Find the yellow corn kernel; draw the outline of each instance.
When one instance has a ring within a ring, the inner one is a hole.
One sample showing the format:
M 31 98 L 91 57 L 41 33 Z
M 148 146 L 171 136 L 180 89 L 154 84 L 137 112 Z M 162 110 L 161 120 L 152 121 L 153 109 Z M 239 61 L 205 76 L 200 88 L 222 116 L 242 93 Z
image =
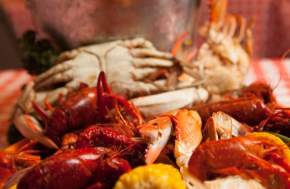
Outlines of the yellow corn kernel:
M 10 189 L 16 189 L 17 188 L 17 184 L 14 185 L 9 188 Z
M 114 189 L 186 189 L 185 184 L 178 170 L 172 166 L 171 165 L 161 164 L 150 164 L 152 165 L 141 166 L 136 168 L 120 177 L 115 186 Z

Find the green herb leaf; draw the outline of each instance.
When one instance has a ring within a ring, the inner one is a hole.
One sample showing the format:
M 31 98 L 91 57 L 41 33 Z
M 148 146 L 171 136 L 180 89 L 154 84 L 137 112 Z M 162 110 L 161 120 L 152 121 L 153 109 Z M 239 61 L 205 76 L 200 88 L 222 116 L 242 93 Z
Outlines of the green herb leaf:
M 19 41 L 22 56 L 22 60 L 24 67 L 30 74 L 37 75 L 47 70 L 53 66 L 53 64 L 58 56 L 59 55 L 48 40 L 44 39 L 37 40 L 36 37 L 36 33 L 33 31 L 27 31 L 27 32 L 23 34 L 22 38 Z

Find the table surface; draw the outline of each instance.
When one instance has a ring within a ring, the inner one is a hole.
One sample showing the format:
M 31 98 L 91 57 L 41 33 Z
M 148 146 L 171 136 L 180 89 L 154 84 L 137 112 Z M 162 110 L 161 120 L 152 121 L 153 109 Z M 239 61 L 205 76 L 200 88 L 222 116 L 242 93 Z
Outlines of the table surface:
M 271 85 L 274 89 L 274 93 L 277 97 L 280 103 L 286 106 L 290 106 L 290 59 L 283 60 L 275 59 L 263 59 L 259 60 L 253 61 L 249 70 L 248 74 L 245 79 L 245 84 L 248 84 L 254 81 L 265 81 Z M 24 84 L 31 78 L 24 70 L 2 70 L 0 73 L 0 112 L 0 149 L 7 144 L 5 135 L 9 124 L 10 124 L 10 115 L 12 114 L 18 95 L 19 97 L 21 86 Z

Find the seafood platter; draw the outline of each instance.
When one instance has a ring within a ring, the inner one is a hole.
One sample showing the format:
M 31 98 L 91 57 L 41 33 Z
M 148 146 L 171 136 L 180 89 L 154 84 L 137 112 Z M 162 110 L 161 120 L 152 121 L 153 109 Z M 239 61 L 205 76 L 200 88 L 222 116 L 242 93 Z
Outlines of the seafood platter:
M 290 189 L 290 108 L 278 103 L 270 85 L 262 82 L 255 82 L 247 86 L 242 83 L 250 65 L 252 52 L 252 41 L 251 22 L 240 16 L 227 13 L 227 0 L 211 0 L 209 20 L 200 30 L 204 41 L 197 49 L 188 48 L 186 31 L 179 37 L 170 52 L 159 51 L 152 42 L 143 38 L 112 41 L 84 46 L 60 53 L 53 60 L 54 64 L 50 67 L 33 72 L 33 78 L 23 88 L 12 118 L 14 125 L 21 138 L 0 152 L 0 188 L 10 189 L 173 189 Z M 29 40 L 36 40 L 32 33 L 28 33 Z

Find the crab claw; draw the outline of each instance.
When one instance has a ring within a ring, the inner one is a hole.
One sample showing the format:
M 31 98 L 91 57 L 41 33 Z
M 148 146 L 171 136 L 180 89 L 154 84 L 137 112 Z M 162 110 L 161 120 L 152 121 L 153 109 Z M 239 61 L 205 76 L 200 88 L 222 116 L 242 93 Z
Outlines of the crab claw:
M 149 144 L 147 150 L 146 149 L 145 160 L 146 164 L 150 164 L 154 162 L 158 157 L 163 149 L 166 145 L 170 137 L 173 125 L 172 122 L 171 118 L 168 116 L 160 116 L 150 121 L 145 124 L 139 126 L 139 131 L 143 139 Z
M 175 115 L 176 121 L 176 138 L 175 143 L 174 154 L 176 158 L 176 162 L 179 167 L 187 167 L 190 158 L 192 154 L 195 149 L 200 143 L 202 139 L 202 130 L 201 132 L 202 123 L 201 119 L 198 113 L 195 111 L 185 110 L 185 109 L 177 112 L 176 117 Z
M 236 136 L 243 136 L 252 131 L 252 129 L 246 125 L 244 125 L 225 113 L 221 112 L 215 112 L 207 121 L 204 130 L 204 136 L 210 140 L 228 139 L 233 137 L 232 136 L 238 137 Z
M 58 147 L 50 138 L 46 137 L 43 133 L 43 128 L 41 127 L 39 122 L 33 117 L 31 115 L 27 114 L 15 113 L 18 114 L 14 119 L 13 121 L 15 125 L 22 135 L 29 139 L 39 142 L 47 147 L 57 149 Z
M 191 106 L 193 104 L 206 101 L 208 98 L 208 94 L 206 90 L 202 88 L 196 88 L 192 87 L 194 88 L 188 88 L 172 91 L 157 94 L 148 96 L 135 98 L 130 100 L 135 106 L 139 107 L 140 111 L 146 116 L 144 117 L 150 117 L 166 112 L 168 112 L 176 110 L 180 108 L 183 108 L 187 106 Z
M 142 137 L 149 144 L 145 156 L 145 163 L 150 164 L 157 160 L 162 151 L 169 141 L 171 135 L 172 135 L 174 127 L 175 125 L 175 132 L 176 136 L 174 152 L 176 159 L 177 164 L 181 167 L 187 167 L 188 162 L 195 148 L 200 144 L 202 138 L 201 125 L 202 127 L 201 119 L 197 112 L 188 110 L 178 110 L 160 116 L 138 127 L 140 133 Z

